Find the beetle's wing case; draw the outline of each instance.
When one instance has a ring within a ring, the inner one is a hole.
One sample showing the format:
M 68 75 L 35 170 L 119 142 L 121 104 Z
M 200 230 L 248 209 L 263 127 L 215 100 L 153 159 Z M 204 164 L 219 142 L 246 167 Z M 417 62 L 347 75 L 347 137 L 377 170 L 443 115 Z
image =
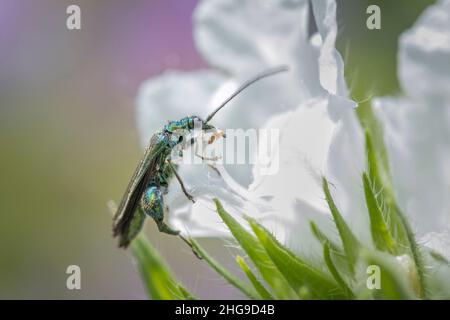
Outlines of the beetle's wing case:
M 126 239 L 129 233 L 129 229 L 134 216 L 138 207 L 141 196 L 151 179 L 155 174 L 160 156 L 166 146 L 158 140 L 158 134 L 154 134 L 150 140 L 149 145 L 145 151 L 144 155 L 136 169 L 132 177 L 124 194 L 114 218 L 113 229 L 113 235 L 121 238 L 119 241 L 119 246 L 124 247 L 128 246 L 131 239 Z

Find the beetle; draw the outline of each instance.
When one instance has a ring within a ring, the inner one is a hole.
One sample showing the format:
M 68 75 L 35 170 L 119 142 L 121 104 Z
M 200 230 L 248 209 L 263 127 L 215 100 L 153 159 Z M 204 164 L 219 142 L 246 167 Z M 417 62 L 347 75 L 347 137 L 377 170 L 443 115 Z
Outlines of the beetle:
M 126 248 L 142 229 L 146 216 L 153 218 L 160 232 L 178 236 L 192 248 L 190 242 L 182 236 L 178 230 L 174 230 L 164 222 L 164 215 L 168 209 L 164 202 L 164 196 L 168 191 L 168 186 L 173 177 L 177 179 L 183 192 L 190 201 L 195 202 L 194 198 L 186 189 L 183 182 L 171 160 L 171 154 L 174 148 L 183 142 L 184 136 L 180 132 L 192 132 L 199 123 L 202 132 L 218 131 L 215 127 L 209 124 L 210 120 L 229 102 L 247 87 L 263 78 L 288 70 L 285 65 L 267 70 L 245 82 L 204 120 L 198 116 L 190 116 L 174 121 L 170 121 L 160 130 L 151 137 L 149 144 L 128 185 L 113 219 L 113 236 L 119 238 L 119 247 Z M 194 144 L 195 140 L 191 138 L 190 144 Z

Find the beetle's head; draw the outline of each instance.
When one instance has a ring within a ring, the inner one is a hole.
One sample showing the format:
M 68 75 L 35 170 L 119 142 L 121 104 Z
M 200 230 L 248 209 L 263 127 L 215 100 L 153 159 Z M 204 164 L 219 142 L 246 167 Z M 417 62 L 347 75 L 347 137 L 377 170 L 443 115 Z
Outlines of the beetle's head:
M 190 118 L 189 125 L 189 130 L 199 129 L 201 128 L 202 131 L 206 131 L 211 130 L 216 128 L 214 126 L 207 123 L 201 118 L 198 116 L 192 116 L 188 118 Z

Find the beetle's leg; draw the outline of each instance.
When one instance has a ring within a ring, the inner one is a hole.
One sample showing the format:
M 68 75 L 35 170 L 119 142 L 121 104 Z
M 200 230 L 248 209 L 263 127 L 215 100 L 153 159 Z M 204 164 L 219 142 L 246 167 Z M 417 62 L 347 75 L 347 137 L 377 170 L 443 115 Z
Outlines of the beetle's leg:
M 198 144 L 196 144 L 195 147 L 195 156 L 196 156 L 203 160 L 204 162 L 205 160 L 212 161 L 216 161 L 220 159 L 222 157 L 217 156 L 215 157 L 206 157 L 202 155 L 201 156 L 198 152 Z
M 215 172 L 216 172 L 219 177 L 223 177 L 222 176 L 219 170 L 216 166 L 212 164 L 208 164 L 209 167 Z
M 195 203 L 194 197 L 190 194 L 187 191 L 181 178 L 175 168 L 174 168 L 170 159 L 167 159 L 167 162 L 172 171 L 177 179 L 180 185 L 183 192 L 189 200 Z
M 207 158 L 198 154 L 198 143 L 195 147 L 195 156 L 196 156 L 203 160 L 209 160 L 216 161 L 220 159 L 220 157 L 211 158 Z M 208 164 L 209 167 L 213 170 L 220 176 L 222 176 L 221 175 L 218 169 L 212 164 Z M 193 138 L 191 138 L 190 141 L 191 146 L 195 143 L 195 139 Z M 224 134 L 223 136 L 225 136 Z
M 167 234 L 174 235 L 179 235 L 180 231 L 179 230 L 175 230 L 168 226 L 163 220 L 158 220 L 160 221 L 155 220 L 156 223 L 159 231 Z

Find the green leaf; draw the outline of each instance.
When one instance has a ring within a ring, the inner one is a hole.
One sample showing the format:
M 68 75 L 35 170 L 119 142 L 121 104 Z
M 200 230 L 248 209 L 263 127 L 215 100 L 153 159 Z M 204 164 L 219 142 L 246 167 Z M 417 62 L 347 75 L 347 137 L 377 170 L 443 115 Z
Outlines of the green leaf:
M 415 236 L 408 222 L 398 208 L 399 215 L 406 230 L 411 252 L 415 265 L 415 269 L 417 273 L 418 281 L 418 286 L 417 290 L 418 292 L 418 296 L 421 298 L 428 299 L 427 284 L 426 280 L 427 278 L 426 269 L 423 257 L 418 244 L 415 238 Z
M 314 299 L 341 299 L 345 298 L 345 294 L 334 280 L 330 276 L 318 269 L 317 269 L 298 257 L 287 248 L 279 243 L 268 231 L 251 218 L 247 218 L 255 234 L 273 262 L 286 279 L 294 291 L 300 293 L 306 289 L 308 294 Z
M 370 184 L 369 178 L 366 173 L 363 173 L 363 182 L 365 194 L 366 202 L 370 218 L 371 232 L 375 247 L 381 251 L 387 251 L 392 254 L 396 254 L 397 252 L 396 244 L 385 221 L 383 217 L 382 211 L 378 205 L 375 195 Z
M 378 165 L 380 162 L 377 158 L 373 147 L 371 134 L 366 130 L 366 144 L 369 172 L 369 181 L 379 193 L 379 197 L 386 207 L 387 214 L 386 218 L 389 222 L 388 226 L 391 234 L 398 244 L 397 247 L 401 253 L 410 254 L 413 258 L 416 267 L 419 283 L 418 293 L 420 297 L 425 298 L 427 297 L 426 269 L 424 263 L 423 258 L 411 227 L 408 222 L 397 203 L 390 176 L 386 170 L 381 170 Z
M 334 264 L 330 251 L 330 247 L 328 243 L 324 243 L 323 249 L 324 259 L 327 266 L 330 272 L 336 281 L 341 287 L 347 298 L 352 299 L 354 296 L 351 290 L 346 283 L 339 273 L 337 269 Z
M 351 274 L 351 270 L 349 268 L 349 262 L 341 246 L 330 240 L 318 227 L 313 221 L 310 221 L 310 226 L 313 234 L 323 246 L 327 245 L 329 247 L 330 255 L 333 259 L 336 265 L 337 269 L 346 274 Z
M 367 272 L 364 272 L 361 279 L 361 283 L 365 283 L 369 284 L 375 277 L 379 276 L 380 281 L 380 285 L 379 289 L 369 289 L 367 288 L 365 293 L 371 292 L 376 299 L 401 300 L 410 300 L 416 298 L 412 289 L 412 287 L 407 276 L 407 271 L 396 259 L 396 258 L 386 253 L 370 250 L 364 250 L 361 255 L 366 262 L 365 266 L 368 267 L 378 268 L 378 272 L 376 269 L 370 270 L 366 268 Z
M 189 240 L 192 245 L 193 250 L 209 264 L 212 268 L 229 282 L 229 283 L 237 288 L 248 297 L 251 299 L 258 299 L 259 297 L 258 293 L 240 279 L 234 275 L 228 270 L 220 264 L 213 258 L 200 246 L 198 242 L 191 238 Z
M 253 262 L 263 278 L 269 285 L 272 289 L 275 296 L 280 299 L 290 299 L 297 298 L 297 294 L 291 288 L 283 276 L 278 270 L 259 241 L 254 236 L 248 232 L 229 214 L 223 208 L 219 200 L 214 199 L 218 213 L 231 232 L 234 237 Z
M 330 248 L 333 251 L 342 253 L 342 248 L 337 244 L 330 240 L 318 227 L 313 221 L 310 221 L 310 227 L 313 234 L 322 245 L 327 244 Z
M 327 179 L 323 178 L 322 180 L 323 188 L 327 202 L 331 212 L 343 244 L 344 250 L 348 259 L 349 267 L 352 274 L 354 271 L 354 267 L 357 261 L 361 245 L 352 232 L 346 223 L 336 206 L 330 192 Z
M 178 300 L 190 298 L 190 300 L 194 298 L 184 287 L 177 282 L 166 264 L 156 250 L 145 237 L 145 236 L 141 234 L 132 242 L 131 246 L 132 252 L 136 259 L 139 271 L 144 282 L 145 288 L 152 299 L 157 300 Z
M 372 136 L 367 130 L 365 134 L 368 167 L 368 183 L 372 188 L 373 192 L 378 194 L 378 200 L 384 204 L 386 213 L 386 220 L 389 221 L 388 227 L 390 233 L 394 238 L 400 248 L 408 249 L 410 245 L 405 227 L 400 216 L 399 210 L 398 210 L 390 176 L 386 168 L 383 168 L 379 165 L 382 163 L 375 150 L 372 141 Z M 404 249 L 402 253 L 406 252 Z
M 185 288 L 181 285 L 178 285 L 178 288 L 180 292 L 181 292 L 184 297 L 185 300 L 196 300 L 195 296 L 194 296 Z
M 253 285 L 256 290 L 259 294 L 262 299 L 267 300 L 273 300 L 272 296 L 263 285 L 257 278 L 242 257 L 238 256 L 237 255 L 236 259 L 237 262 L 245 273 L 250 281 Z

